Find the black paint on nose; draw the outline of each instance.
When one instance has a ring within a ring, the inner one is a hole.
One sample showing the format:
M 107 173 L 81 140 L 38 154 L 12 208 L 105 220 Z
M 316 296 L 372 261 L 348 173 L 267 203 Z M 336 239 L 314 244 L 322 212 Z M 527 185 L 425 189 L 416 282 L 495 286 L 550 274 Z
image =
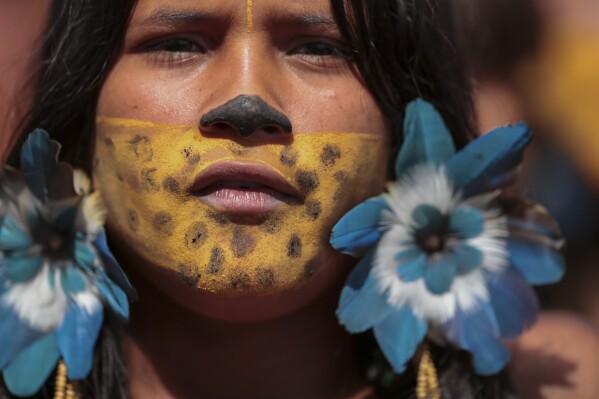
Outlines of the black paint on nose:
M 220 124 L 234 128 L 240 136 L 247 137 L 258 130 L 262 130 L 272 133 L 291 133 L 292 127 L 290 120 L 283 114 L 269 105 L 257 95 L 241 95 L 212 110 L 203 115 L 200 120 L 200 127 L 205 129 L 218 128 Z

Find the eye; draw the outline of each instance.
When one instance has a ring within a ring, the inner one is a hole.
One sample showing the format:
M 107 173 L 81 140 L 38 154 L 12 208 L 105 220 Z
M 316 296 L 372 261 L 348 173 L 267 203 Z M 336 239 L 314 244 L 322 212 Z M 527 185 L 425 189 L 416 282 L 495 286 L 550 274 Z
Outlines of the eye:
M 348 46 L 339 43 L 334 43 L 327 41 L 321 40 L 306 43 L 295 47 L 289 52 L 292 55 L 298 55 L 303 57 L 316 59 L 321 58 L 339 58 L 345 60 L 352 60 L 352 53 Z
M 147 54 L 151 61 L 158 63 L 170 64 L 184 62 L 195 58 L 208 52 L 207 46 L 200 44 L 198 40 L 194 40 L 183 37 L 173 37 L 169 38 L 164 38 L 150 41 L 144 44 L 139 48 L 139 52 Z

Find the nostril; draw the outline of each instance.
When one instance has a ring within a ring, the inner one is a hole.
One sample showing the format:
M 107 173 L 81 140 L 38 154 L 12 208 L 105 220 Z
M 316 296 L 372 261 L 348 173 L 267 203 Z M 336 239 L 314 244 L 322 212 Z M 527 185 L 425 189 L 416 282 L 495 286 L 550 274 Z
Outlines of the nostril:
M 255 132 L 262 131 L 272 135 L 292 132 L 292 126 L 290 121 L 284 114 L 270 106 L 258 96 L 241 95 L 208 112 L 201 117 L 200 122 L 200 127 L 205 129 L 226 131 L 232 128 L 240 135 L 247 138 Z
M 281 128 L 276 126 L 270 125 L 263 127 L 263 129 L 264 131 L 270 134 L 276 134 L 280 132 Z

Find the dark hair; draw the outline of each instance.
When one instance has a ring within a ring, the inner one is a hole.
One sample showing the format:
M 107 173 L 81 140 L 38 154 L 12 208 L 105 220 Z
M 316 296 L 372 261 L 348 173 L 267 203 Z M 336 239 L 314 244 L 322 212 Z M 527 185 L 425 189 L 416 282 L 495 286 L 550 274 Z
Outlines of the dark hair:
M 368 87 L 389 120 L 395 147 L 401 144 L 403 111 L 409 100 L 421 97 L 433 103 L 442 114 L 458 146 L 464 146 L 475 134 L 472 124 L 472 103 L 468 80 L 459 62 L 460 56 L 454 46 L 451 10 L 446 0 L 331 0 L 334 13 L 343 34 L 355 49 L 355 61 Z M 120 48 L 124 31 L 135 0 L 61 0 L 54 2 L 32 109 L 13 142 L 10 163 L 17 164 L 17 149 L 29 131 L 41 127 L 51 132 L 51 136 L 64 144 L 63 158 L 80 167 L 88 168 L 93 139 L 95 109 L 100 88 Z M 511 398 L 505 376 L 481 378 L 474 375 L 469 357 L 465 352 L 447 348 L 433 347 L 433 357 L 438 367 L 444 398 Z M 110 325 L 104 325 L 97 348 L 93 373 L 83 385 L 83 395 L 97 399 L 126 398 L 124 370 L 119 354 L 118 339 Z M 413 397 L 415 378 L 410 370 L 394 383 L 385 384 L 387 389 L 380 392 L 381 397 Z M 367 342 L 366 348 L 375 348 L 374 344 Z M 384 368 L 377 376 L 386 375 Z M 375 363 L 384 363 L 368 356 Z

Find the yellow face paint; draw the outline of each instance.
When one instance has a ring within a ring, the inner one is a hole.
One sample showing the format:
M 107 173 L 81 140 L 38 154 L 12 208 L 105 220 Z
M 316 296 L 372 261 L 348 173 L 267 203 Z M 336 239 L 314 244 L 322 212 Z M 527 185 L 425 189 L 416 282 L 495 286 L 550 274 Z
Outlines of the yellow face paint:
M 253 0 L 247 0 L 247 12 L 246 10 L 247 18 L 247 33 L 251 33 L 253 29 Z
M 99 117 L 97 121 L 95 187 L 101 191 L 109 213 L 109 230 L 118 241 L 150 263 L 175 271 L 190 285 L 206 291 L 233 295 L 245 292 L 260 293 L 278 291 L 293 287 L 310 278 L 337 253 L 328 245 L 331 228 L 341 216 L 358 203 L 381 192 L 384 186 L 389 143 L 385 135 L 361 133 L 321 133 L 295 134 L 288 144 L 268 144 L 245 147 L 230 139 L 203 137 L 196 127 L 163 125 L 137 121 Z M 189 193 L 197 175 L 211 165 L 229 160 L 260 163 L 275 171 L 305 194 L 305 199 L 295 204 L 283 204 L 273 212 L 249 223 L 218 211 Z

